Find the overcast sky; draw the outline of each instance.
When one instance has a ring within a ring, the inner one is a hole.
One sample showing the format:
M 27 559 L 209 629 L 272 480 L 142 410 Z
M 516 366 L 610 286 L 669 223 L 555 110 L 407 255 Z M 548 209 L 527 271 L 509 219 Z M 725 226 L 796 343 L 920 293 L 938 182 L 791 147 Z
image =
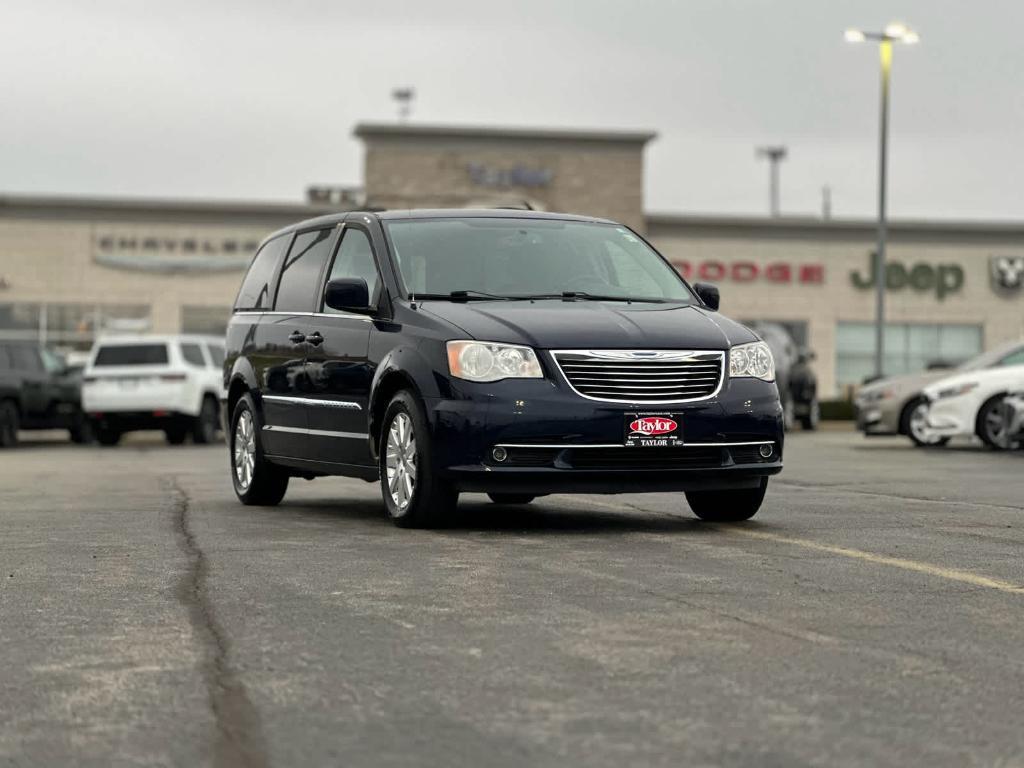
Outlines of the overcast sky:
M 781 172 L 784 213 L 818 213 L 823 185 L 831 185 L 836 216 L 872 216 L 876 206 L 878 67 L 876 48 L 842 41 L 846 26 L 878 28 L 899 17 L 921 32 L 922 44 L 895 50 L 891 127 L 891 212 L 904 217 L 1024 218 L 1024 44 L 1024 4 L 1017 0 L 961 1 L 780 0 L 536 1 L 305 2 L 268 0 L 147 2 L 4 0 L 0 41 L 0 193 L 300 200 L 309 183 L 359 184 L 362 176 L 361 144 L 350 135 L 355 122 L 396 119 L 389 91 L 396 85 L 415 85 L 414 122 L 657 130 L 659 137 L 647 150 L 646 208 L 653 211 L 759 213 L 767 210 L 767 166 L 753 157 L 755 144 L 786 143 L 791 153 Z

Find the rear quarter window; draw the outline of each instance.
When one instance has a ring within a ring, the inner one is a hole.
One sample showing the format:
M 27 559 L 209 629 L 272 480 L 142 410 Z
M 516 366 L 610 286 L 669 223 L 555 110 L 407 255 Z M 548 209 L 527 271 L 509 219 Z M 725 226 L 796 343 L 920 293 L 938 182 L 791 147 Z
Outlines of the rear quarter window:
M 166 344 L 135 344 L 131 345 L 115 345 L 103 346 L 98 349 L 93 365 L 97 367 L 106 366 L 145 365 L 156 365 L 168 363 L 168 352 Z
M 182 343 L 180 346 L 182 356 L 186 363 L 198 367 L 205 367 L 206 363 L 200 345 L 196 343 Z
M 256 254 L 243 281 L 234 305 L 234 310 L 271 310 L 274 302 L 273 284 L 282 256 L 292 236 L 283 235 L 267 242 Z

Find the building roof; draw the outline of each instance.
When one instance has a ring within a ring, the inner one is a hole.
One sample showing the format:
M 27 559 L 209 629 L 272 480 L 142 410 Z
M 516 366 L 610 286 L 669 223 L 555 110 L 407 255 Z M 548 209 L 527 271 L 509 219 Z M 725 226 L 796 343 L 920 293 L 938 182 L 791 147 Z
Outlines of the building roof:
M 137 221 L 179 221 L 186 222 L 205 221 L 228 224 L 269 224 L 279 226 L 292 221 L 344 210 L 337 206 L 303 203 L 189 199 L 81 197 L 35 195 L 0 195 L 0 218 L 18 217 L 89 220 L 102 219 Z
M 687 230 L 690 234 L 697 232 L 711 236 L 727 236 L 771 238 L 873 239 L 877 232 L 877 221 L 872 218 L 839 218 L 825 219 L 809 216 L 784 216 L 778 217 L 708 214 L 685 214 L 658 212 L 647 212 L 645 219 L 650 234 L 664 233 L 672 229 Z M 899 239 L 996 239 L 1002 241 L 1024 238 L 1024 221 L 998 220 L 914 219 L 896 219 L 887 221 L 889 235 Z
M 352 134 L 362 139 L 383 137 L 410 138 L 525 140 L 579 142 L 647 143 L 657 137 L 657 133 L 650 131 L 632 131 L 521 127 L 515 128 L 505 127 L 404 123 L 358 123 Z

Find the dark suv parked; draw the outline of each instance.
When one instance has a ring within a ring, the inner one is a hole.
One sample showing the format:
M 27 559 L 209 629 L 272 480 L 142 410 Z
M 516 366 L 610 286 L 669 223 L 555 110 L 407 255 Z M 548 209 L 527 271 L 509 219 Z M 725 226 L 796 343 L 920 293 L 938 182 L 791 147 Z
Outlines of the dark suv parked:
M 549 492 L 685 491 L 691 509 L 704 520 L 745 520 L 759 510 L 769 477 L 782 469 L 783 425 L 770 350 L 750 330 L 716 313 L 718 289 L 698 283 L 692 290 L 638 234 L 612 221 L 532 212 L 457 210 L 343 214 L 306 221 L 275 233 L 261 245 L 241 286 L 229 326 L 224 370 L 232 479 L 237 496 L 245 504 L 275 504 L 283 498 L 290 476 L 345 475 L 381 481 L 384 504 L 397 525 L 418 526 L 441 522 L 463 492 L 487 492 L 496 503 L 524 503 Z
M 72 441 L 85 442 L 91 441 L 91 430 L 80 408 L 81 370 L 69 368 L 61 357 L 49 349 L 25 342 L 0 342 L 0 446 L 16 445 L 18 429 L 69 429 Z

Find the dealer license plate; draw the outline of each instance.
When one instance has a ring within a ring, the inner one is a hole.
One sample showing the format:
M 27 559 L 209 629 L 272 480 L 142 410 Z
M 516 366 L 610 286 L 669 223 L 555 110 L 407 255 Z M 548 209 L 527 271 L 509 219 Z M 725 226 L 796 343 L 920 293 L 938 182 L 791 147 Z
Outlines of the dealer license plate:
M 640 412 L 624 414 L 624 445 L 632 447 L 670 447 L 683 445 L 683 424 L 681 415 L 672 413 L 651 413 Z

